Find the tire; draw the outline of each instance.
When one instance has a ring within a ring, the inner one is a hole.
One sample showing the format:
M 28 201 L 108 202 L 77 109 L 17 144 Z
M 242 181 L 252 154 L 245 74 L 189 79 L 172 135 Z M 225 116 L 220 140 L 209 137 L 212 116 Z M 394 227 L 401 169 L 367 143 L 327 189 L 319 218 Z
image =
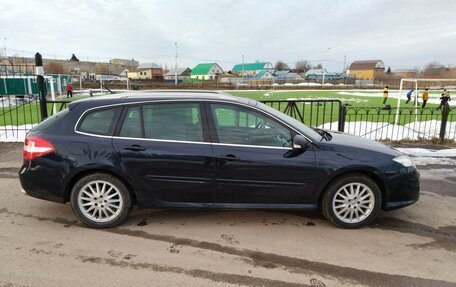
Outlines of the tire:
M 368 225 L 377 215 L 381 207 L 382 197 L 379 187 L 371 178 L 362 174 L 347 174 L 333 181 L 326 189 L 321 202 L 322 212 L 326 219 L 333 224 L 339 227 L 350 229 L 356 229 Z
M 70 202 L 74 213 L 79 220 L 88 226 L 94 228 L 108 228 L 118 226 L 126 219 L 132 208 L 132 203 L 130 193 L 127 187 L 117 178 L 111 175 L 103 173 L 95 173 L 84 177 L 77 181 L 72 189 Z

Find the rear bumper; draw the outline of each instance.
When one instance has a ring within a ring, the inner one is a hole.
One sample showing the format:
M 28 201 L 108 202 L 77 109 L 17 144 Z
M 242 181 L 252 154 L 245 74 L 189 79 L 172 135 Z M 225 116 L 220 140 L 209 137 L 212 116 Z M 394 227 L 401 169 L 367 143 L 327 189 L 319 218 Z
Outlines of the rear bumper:
M 45 193 L 42 193 L 34 191 L 27 191 L 23 189 L 22 188 L 21 192 L 26 195 L 36 198 L 48 201 L 50 201 L 58 203 L 65 203 L 65 201 L 61 198 Z
M 21 167 L 19 174 L 19 178 L 22 188 L 21 192 L 22 192 L 29 196 L 49 201 L 61 203 L 65 203 L 64 196 L 63 188 L 60 183 L 61 183 L 61 177 L 54 171 L 37 166 L 31 168 L 25 165 Z
M 404 172 L 395 174 L 391 174 L 388 176 L 387 187 L 388 191 L 382 207 L 385 210 L 392 210 L 408 206 L 418 201 L 420 194 L 420 175 L 416 168 L 409 168 Z

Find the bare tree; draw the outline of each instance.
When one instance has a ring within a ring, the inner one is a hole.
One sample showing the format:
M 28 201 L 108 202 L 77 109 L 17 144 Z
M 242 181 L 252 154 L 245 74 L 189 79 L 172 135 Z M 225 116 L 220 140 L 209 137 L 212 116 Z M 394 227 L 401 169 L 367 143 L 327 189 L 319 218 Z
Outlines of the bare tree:
M 64 68 L 62 64 L 57 62 L 52 61 L 47 63 L 44 66 L 44 70 L 45 70 L 47 74 L 63 74 L 65 73 Z
M 106 63 L 97 63 L 95 68 L 95 72 L 98 74 L 105 74 L 109 73 L 109 65 Z
M 428 70 L 437 69 L 441 69 L 445 68 L 445 66 L 436 61 L 434 61 L 429 63 L 424 66 L 424 71 Z
M 323 67 L 321 63 L 316 64 L 318 65 L 313 66 L 314 69 L 322 69 Z
M 289 66 L 284 62 L 280 60 L 278 60 L 275 64 L 274 69 L 280 71 L 286 70 L 289 69 Z
M 427 77 L 439 77 L 444 73 L 447 68 L 443 65 L 436 61 L 434 61 L 425 65 L 423 70 L 423 74 Z
M 305 60 L 300 60 L 295 63 L 295 69 L 299 71 L 301 73 L 303 73 L 311 69 L 312 67 L 312 66 L 309 61 Z

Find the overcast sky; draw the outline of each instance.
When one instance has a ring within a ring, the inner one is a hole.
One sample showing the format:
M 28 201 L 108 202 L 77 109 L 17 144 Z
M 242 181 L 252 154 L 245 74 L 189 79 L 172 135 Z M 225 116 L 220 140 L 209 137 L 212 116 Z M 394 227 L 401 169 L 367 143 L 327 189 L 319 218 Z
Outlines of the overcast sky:
M 300 59 L 311 60 L 315 65 L 324 58 L 323 50 L 331 46 L 327 53 L 327 68 L 332 71 L 342 71 L 345 54 L 348 63 L 354 60 L 380 59 L 393 69 L 420 67 L 433 60 L 446 65 L 456 65 L 456 0 L 411 1 L 389 0 L 326 0 L 322 1 L 284 0 L 280 1 L 256 0 L 179 1 L 175 0 L 151 1 L 120 0 L 90 1 L 86 0 L 44 1 L 0 0 L 0 42 L 2 49 L 5 44 L 8 55 L 32 56 L 37 50 L 47 58 L 59 58 L 68 59 L 73 52 L 81 60 L 107 61 L 111 58 L 134 58 L 140 61 L 174 65 L 175 42 L 178 42 L 179 65 L 192 67 L 199 62 L 217 62 L 225 69 L 229 69 L 245 55 L 245 62 L 282 60 L 292 66 Z

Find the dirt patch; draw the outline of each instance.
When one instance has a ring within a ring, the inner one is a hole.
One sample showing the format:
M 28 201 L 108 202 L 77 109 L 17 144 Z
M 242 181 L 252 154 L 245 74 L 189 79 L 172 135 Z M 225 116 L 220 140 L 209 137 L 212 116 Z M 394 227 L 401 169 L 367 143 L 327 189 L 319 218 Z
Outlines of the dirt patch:
M 378 228 L 393 231 L 404 233 L 410 233 L 429 238 L 434 240 L 433 242 L 422 244 L 414 244 L 409 246 L 417 248 L 442 248 L 449 251 L 456 252 L 456 226 L 448 226 L 437 228 L 432 227 L 417 223 L 414 223 L 395 218 L 389 217 L 378 217 L 370 227 L 373 228 Z
M 416 168 L 419 170 L 425 170 L 442 169 L 455 169 L 455 167 L 454 165 L 444 164 L 428 164 L 424 165 L 416 165 Z
M 421 190 L 423 190 L 431 192 L 436 194 L 448 196 L 452 197 L 456 197 L 456 188 L 455 183 L 450 181 L 444 180 L 437 180 L 427 179 L 420 182 L 420 186 Z
M 141 221 L 138 223 L 137 222 L 137 226 L 144 226 L 148 225 L 147 221 L 143 220 Z
M 446 140 L 442 143 L 441 144 L 440 139 L 433 139 L 435 140 L 431 140 L 409 141 L 405 140 L 399 141 L 389 141 L 385 140 L 380 142 L 396 148 L 420 148 L 429 149 L 440 150 L 445 149 L 452 148 L 456 147 L 456 142 L 452 140 Z
M 290 272 L 310 275 L 315 273 L 325 277 L 337 278 L 344 281 L 362 284 L 368 286 L 414 286 L 418 287 L 437 286 L 456 286 L 456 284 L 445 281 L 382 273 L 319 262 L 293 257 L 247 249 L 241 249 L 210 242 L 159 234 L 152 234 L 144 231 L 121 228 L 115 228 L 99 231 L 109 233 L 170 243 L 174 245 L 186 246 L 224 253 L 250 259 L 246 261 L 255 266 L 267 266 L 271 268 L 283 268 Z M 455 231 L 452 227 L 436 229 L 427 226 L 385 217 L 380 219 L 374 227 L 410 233 L 427 235 L 432 238 L 438 238 L 438 246 L 451 250 L 450 245 L 454 245 L 455 239 Z M 210 279 L 219 282 L 220 278 L 225 278 L 227 283 L 249 285 L 282 286 L 304 286 L 285 282 L 258 278 L 254 279 L 263 280 L 261 284 L 245 283 L 250 277 L 230 274 L 226 279 L 223 274 L 200 270 L 184 274 Z M 0 213 L 46 221 L 68 225 L 71 221 L 58 218 L 48 218 L 15 212 L 2 208 Z M 118 261 L 113 258 L 108 259 L 87 257 L 83 260 L 87 262 L 111 264 L 115 266 L 134 267 L 125 261 Z M 156 268 L 164 268 L 162 265 Z M 177 272 L 183 272 L 179 268 Z
M 238 245 L 240 244 L 238 240 L 237 240 L 233 234 L 222 234 L 220 237 L 227 243 L 231 245 Z
M 329 277 L 370 286 L 421 286 L 425 287 L 430 286 L 450 286 L 455 287 L 456 284 L 445 281 L 382 273 L 348 267 L 344 267 L 322 262 L 317 262 L 299 258 L 264 252 L 254 250 L 240 249 L 230 246 L 226 246 L 210 242 L 159 234 L 153 234 L 138 230 L 134 230 L 123 228 L 114 228 L 100 231 L 121 235 L 165 242 L 175 245 L 187 246 L 196 248 L 224 253 L 250 259 L 251 264 L 257 266 L 267 266 L 271 268 L 283 268 L 291 272 L 309 275 L 316 273 L 324 277 Z M 220 273 L 215 273 L 202 270 L 190 271 L 184 274 L 205 278 L 219 282 L 223 277 L 226 283 L 250 285 L 281 286 L 310 286 L 246 276 L 236 275 L 231 274 L 225 278 L 226 274 Z M 115 266 L 133 267 L 142 265 L 133 265 L 123 260 L 119 261 L 114 258 L 104 259 L 105 258 L 79 257 L 86 262 L 112 264 Z M 6 214 L 23 217 L 32 218 L 42 221 L 48 221 L 68 225 L 71 221 L 52 218 L 48 218 L 15 212 L 4 209 L 0 209 L 0 214 Z M 452 245 L 455 241 L 454 229 L 440 229 L 440 235 L 445 247 L 450 240 Z M 387 225 L 388 218 L 383 218 L 380 226 L 387 229 L 389 225 L 392 230 L 403 230 L 403 232 L 407 232 L 416 233 L 414 229 L 406 231 L 393 219 L 389 221 L 395 223 Z M 426 232 L 427 226 L 421 226 L 421 233 L 426 234 L 433 234 L 435 230 L 431 228 L 431 232 Z M 415 226 L 411 223 L 404 222 L 403 225 L 408 226 Z M 261 281 L 248 283 L 248 280 L 267 280 Z M 179 268 L 176 272 L 183 272 L 184 269 Z M 164 267 L 157 265 L 157 270 Z M 176 268 L 177 267 L 166 267 L 167 268 Z M 170 272 L 170 270 L 166 269 L 165 271 Z
M 78 259 L 84 263 L 103 264 L 115 267 L 137 269 L 144 269 L 159 272 L 169 272 L 188 275 L 194 277 L 207 279 L 216 282 L 220 282 L 230 284 L 253 286 L 289 287 L 306 287 L 311 285 L 288 282 L 284 281 L 267 279 L 256 277 L 242 275 L 214 272 L 198 269 L 187 269 L 179 267 L 165 266 L 149 263 L 135 263 L 122 260 L 117 260 L 113 258 L 90 257 L 84 256 L 79 256 Z
M 173 245 L 175 244 L 172 245 L 166 249 L 169 251 L 167 252 L 176 254 L 180 253 L 180 250 L 181 246 L 179 245 Z
M 19 168 L 0 168 L 0 178 L 18 178 L 18 176 Z

